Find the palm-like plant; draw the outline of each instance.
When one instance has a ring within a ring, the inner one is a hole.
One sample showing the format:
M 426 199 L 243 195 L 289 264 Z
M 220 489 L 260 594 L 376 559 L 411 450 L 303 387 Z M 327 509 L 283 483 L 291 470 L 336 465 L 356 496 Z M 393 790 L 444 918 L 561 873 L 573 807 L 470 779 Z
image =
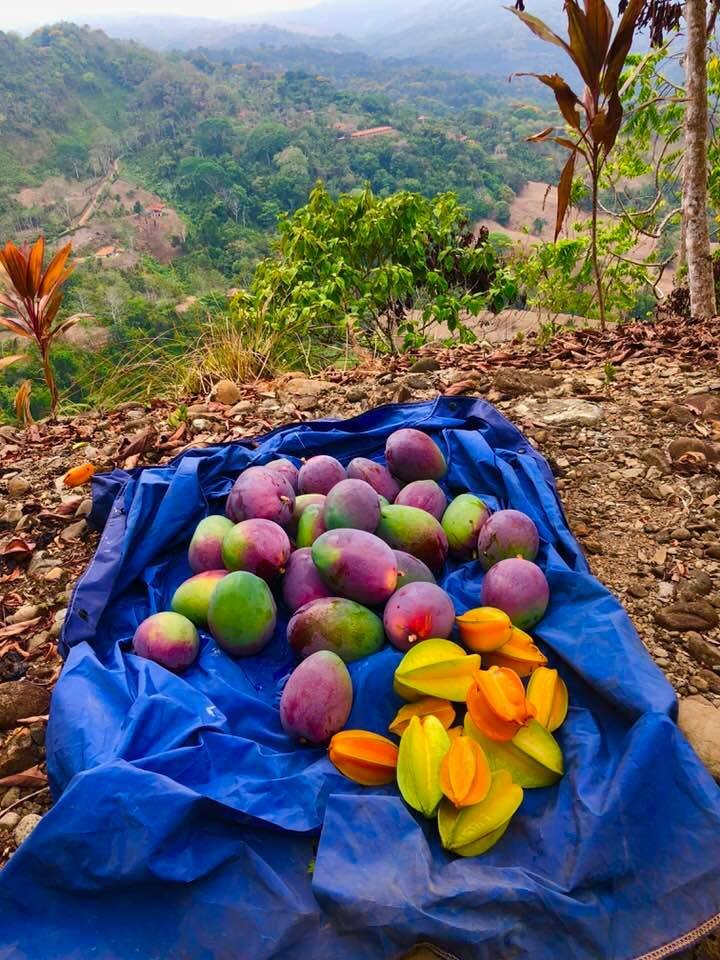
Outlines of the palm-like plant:
M 52 416 L 56 414 L 58 393 L 50 356 L 53 340 L 78 321 L 82 315 L 77 315 L 58 321 L 57 316 L 64 294 L 64 285 L 75 268 L 69 261 L 73 245 L 68 244 L 58 251 L 44 269 L 45 241 L 41 236 L 32 246 L 24 245 L 20 248 L 9 242 L 0 251 L 0 280 L 4 281 L 0 296 L 0 305 L 11 311 L 10 315 L 0 315 L 0 323 L 14 334 L 35 342 L 39 350 L 45 381 L 50 392 Z

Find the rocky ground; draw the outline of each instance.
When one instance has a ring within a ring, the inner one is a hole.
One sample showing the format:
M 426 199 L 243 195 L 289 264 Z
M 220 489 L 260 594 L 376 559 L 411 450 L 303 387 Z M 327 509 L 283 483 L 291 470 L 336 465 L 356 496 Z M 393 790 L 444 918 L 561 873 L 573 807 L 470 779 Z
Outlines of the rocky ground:
M 488 399 L 519 426 L 552 465 L 569 522 L 597 576 L 622 600 L 647 647 L 681 697 L 680 723 L 715 777 L 720 779 L 720 382 L 717 362 L 719 341 L 704 328 L 670 336 L 578 334 L 556 340 L 543 352 L 532 342 L 491 350 L 478 346 L 444 350 L 427 348 L 419 355 L 384 364 L 371 362 L 351 372 L 328 371 L 321 380 L 294 376 L 239 387 L 226 381 L 216 386 L 214 396 L 181 406 L 160 402 L 148 407 L 130 403 L 110 414 L 90 414 L 22 430 L 0 426 L 0 866 L 27 835 L 51 803 L 44 768 L 44 734 L 51 691 L 60 669 L 56 644 L 72 586 L 92 556 L 99 535 L 88 527 L 89 485 L 69 490 L 62 482 L 67 470 L 89 460 L 100 470 L 164 462 L 187 447 L 254 436 L 283 423 L 322 416 L 347 417 L 383 403 L 468 393 Z M 698 959 L 720 956 L 711 939 L 693 953 Z

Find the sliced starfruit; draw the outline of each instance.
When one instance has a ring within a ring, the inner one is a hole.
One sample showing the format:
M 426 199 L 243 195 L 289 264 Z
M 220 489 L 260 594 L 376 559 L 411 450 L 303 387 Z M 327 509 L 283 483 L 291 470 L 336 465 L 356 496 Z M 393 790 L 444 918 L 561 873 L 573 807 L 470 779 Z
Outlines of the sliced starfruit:
M 344 730 L 335 734 L 330 741 L 328 749 L 329 759 L 343 775 L 362 785 L 373 786 L 391 783 L 395 778 L 398 756 L 398 747 L 387 738 L 369 731 L 359 730 Z
M 454 806 L 459 808 L 477 804 L 484 800 L 490 788 L 492 775 L 488 761 L 483 750 L 471 737 L 461 736 L 452 739 L 450 748 L 443 759 L 440 769 L 440 783 L 443 793 Z
M 531 676 L 527 689 L 527 697 L 536 709 L 536 718 L 541 725 L 551 732 L 557 729 L 565 720 L 568 709 L 568 693 L 566 685 L 559 675 L 557 670 L 544 667 L 539 667 Z
M 413 716 L 423 717 L 429 715 L 436 716 L 446 729 L 450 728 L 455 719 L 455 709 L 449 700 L 428 696 L 407 704 L 400 709 L 387 729 L 391 732 L 399 736 L 404 732 Z
M 521 677 L 529 676 L 538 668 L 547 664 L 548 660 L 542 652 L 534 643 L 530 635 L 518 628 L 512 627 L 510 640 L 500 648 L 486 654 L 483 658 L 484 666 L 506 667 L 513 670 Z
M 480 668 L 480 658 L 478 654 L 469 654 L 459 645 L 444 639 L 428 639 L 416 644 L 408 650 L 396 669 L 394 677 L 394 689 L 399 696 L 408 701 L 416 701 L 423 696 L 431 696 L 459 702 L 464 701 L 472 681 L 473 674 Z
M 440 783 L 440 766 L 450 746 L 450 739 L 442 723 L 433 714 L 421 718 L 417 716 L 412 717 L 400 741 L 397 770 L 397 783 L 404 800 L 413 808 L 427 817 L 433 816 L 442 797 L 442 791 Z
M 456 618 L 461 640 L 466 647 L 474 652 L 483 653 L 495 650 L 507 643 L 511 639 L 512 623 L 508 615 L 502 610 L 492 607 L 479 607 L 470 610 Z
M 484 800 L 474 805 L 458 809 L 447 799 L 441 803 L 438 813 L 438 824 L 441 841 L 444 848 L 462 856 L 476 856 L 488 850 L 503 835 L 512 817 L 523 801 L 523 789 L 514 782 L 508 770 L 498 770 L 493 776 L 489 790 Z
M 480 670 L 476 672 L 467 694 L 467 703 L 468 711 L 475 725 L 489 738 L 500 741 L 511 740 L 519 730 L 534 715 L 535 709 L 527 700 L 522 682 L 517 674 L 510 668 L 493 666 L 486 670 Z
M 491 739 L 480 731 L 467 713 L 465 719 L 464 728 L 466 737 L 474 739 L 483 749 L 492 771 L 506 770 L 511 774 L 513 781 L 526 789 L 546 787 L 556 783 L 563 775 L 563 759 L 559 746 L 550 733 L 534 720 L 522 729 L 518 744 L 517 740 L 502 742 Z M 532 754 L 525 751 L 533 740 Z

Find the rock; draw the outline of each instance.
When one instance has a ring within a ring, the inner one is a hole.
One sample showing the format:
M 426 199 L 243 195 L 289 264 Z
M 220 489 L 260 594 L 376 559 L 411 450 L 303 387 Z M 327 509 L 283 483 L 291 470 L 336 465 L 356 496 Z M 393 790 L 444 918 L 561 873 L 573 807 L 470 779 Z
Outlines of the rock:
M 700 393 L 689 396 L 684 402 L 686 406 L 690 408 L 704 420 L 720 420 L 720 396 L 713 393 Z
M 679 584 L 679 593 L 682 599 L 689 598 L 696 596 L 706 596 L 712 592 L 713 586 L 713 582 L 711 577 L 705 572 L 700 570 L 694 572 L 692 576 Z
M 348 401 L 353 403 L 365 401 L 368 396 L 367 390 L 361 386 L 353 386 L 347 390 L 346 397 Z
M 15 839 L 18 845 L 22 844 L 38 825 L 42 818 L 36 814 L 25 814 L 15 828 L 14 835 Z
M 692 539 L 692 534 L 686 528 L 678 527 L 680 528 L 675 528 L 670 531 L 670 538 L 677 541 L 686 541 Z
M 25 680 L 11 681 L 0 684 L 0 730 L 7 729 L 14 726 L 18 719 L 46 714 L 48 710 L 50 701 L 50 693 L 46 688 Z
M 203 431 L 209 427 L 210 423 L 207 419 L 201 418 L 194 418 L 191 424 L 192 428 L 198 431 Z
M 708 669 L 702 669 L 693 678 L 693 682 L 697 686 L 699 681 L 703 686 L 698 689 L 704 689 L 716 694 L 720 694 L 720 676 L 713 671 Z
M 8 503 L 5 508 L 2 518 L 5 522 L 14 526 L 23 519 L 23 508 L 21 503 Z
M 60 534 L 61 539 L 67 542 L 72 542 L 81 538 L 85 532 L 87 528 L 86 520 L 83 518 L 67 526 Z
M 43 575 L 43 580 L 47 582 L 58 582 L 63 576 L 63 571 L 61 567 L 54 567 L 49 570 Z
M 666 421 L 684 425 L 693 421 L 696 415 L 688 406 L 677 404 L 671 404 L 665 412 L 664 418 Z
M 720 648 L 703 637 L 697 632 L 692 631 L 687 633 L 685 640 L 685 646 L 692 657 L 698 662 L 710 667 L 720 666 Z
M 235 404 L 241 399 L 241 392 L 237 385 L 232 381 L 224 378 L 216 383 L 211 395 L 213 399 L 219 403 L 230 406 Z
M 26 641 L 26 648 L 28 653 L 32 653 L 46 643 L 50 637 L 50 631 L 45 630 L 32 636 Z
M 603 411 L 601 405 L 574 398 L 567 399 L 553 399 L 541 404 L 532 398 L 516 404 L 514 411 L 516 416 L 529 419 L 544 426 L 596 426 L 603 417 Z
M 541 372 L 509 368 L 498 370 L 493 380 L 493 388 L 506 397 L 521 397 L 542 394 L 560 385 L 561 381 L 559 377 Z
M 0 810 L 4 809 L 15 803 L 20 798 L 20 789 L 17 787 L 11 787 L 5 792 L 0 801 Z
M 627 588 L 627 593 L 631 596 L 637 599 L 643 599 L 649 596 L 649 590 L 643 583 L 635 581 L 629 584 Z
M 55 613 L 52 626 L 50 632 L 50 637 L 54 639 L 59 636 L 67 614 L 67 608 L 62 608 Z
M 20 814 L 15 811 L 10 811 L 0 816 L 0 828 L 4 828 L 10 830 L 14 829 L 20 820 Z
M 703 698 L 688 698 L 680 701 L 678 716 L 678 725 L 714 778 L 720 781 L 720 711 L 709 703 Z
M 40 615 L 41 609 L 39 606 L 31 604 L 24 604 L 13 614 L 6 618 L 6 622 L 9 624 L 17 624 L 29 621 L 35 619 Z
M 672 461 L 676 463 L 682 460 L 691 461 L 694 456 L 710 463 L 720 462 L 720 445 L 696 437 L 677 437 L 668 444 L 668 452 Z
M 7 440 L 13 440 L 17 434 L 17 429 L 8 424 L 6 425 L 0 425 L 0 438 Z
M 438 361 L 431 357 L 421 357 L 412 364 L 409 369 L 409 372 L 414 373 L 426 373 L 436 371 L 440 369 L 440 365 Z
M 718 615 L 713 606 L 703 599 L 693 601 L 679 601 L 655 612 L 655 621 L 662 627 L 672 632 L 701 631 L 715 628 L 718 624 Z
M 7 483 L 8 494 L 15 499 L 19 499 L 25 496 L 31 489 L 31 484 L 24 478 L 20 476 L 16 476 L 9 479 Z
M 549 365 L 550 369 L 557 370 L 563 369 L 564 365 L 563 361 L 558 358 L 555 358 L 551 360 Z
M 326 381 L 299 377 L 290 380 L 282 387 L 282 392 L 292 397 L 295 402 L 297 402 L 296 398 L 316 398 L 329 391 L 336 388 L 336 384 Z
M 38 763 L 40 759 L 39 749 L 33 740 L 29 731 L 24 728 L 18 728 L 7 735 L 0 743 L 0 777 L 9 776 L 27 769 Z
M 434 389 L 434 384 L 431 378 L 423 374 L 407 374 L 403 379 L 403 383 L 411 390 L 417 390 L 421 391 Z

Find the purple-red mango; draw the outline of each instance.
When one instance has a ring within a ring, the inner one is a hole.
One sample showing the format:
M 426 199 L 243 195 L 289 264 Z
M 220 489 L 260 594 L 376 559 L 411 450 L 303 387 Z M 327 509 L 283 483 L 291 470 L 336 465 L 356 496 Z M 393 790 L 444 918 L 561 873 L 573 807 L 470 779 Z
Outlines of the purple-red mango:
M 195 625 L 186 617 L 174 612 L 159 612 L 145 619 L 136 629 L 133 640 L 133 647 L 136 654 L 144 658 L 152 660 L 173 671 L 179 671 L 187 668 L 196 660 L 199 650 L 199 636 Z
M 195 530 L 191 539 L 188 552 L 188 560 L 191 570 L 195 573 L 223 568 L 222 551 L 222 541 L 233 525 L 233 521 L 222 515 L 211 515 L 200 521 Z
M 231 571 L 244 570 L 254 574 L 269 582 L 273 581 L 284 572 L 291 550 L 290 540 L 282 527 L 272 521 L 261 519 L 249 519 L 236 524 L 227 534 L 223 542 L 223 561 L 226 568 Z
M 447 497 L 435 480 L 418 480 L 410 483 L 401 490 L 395 499 L 395 504 L 413 507 L 424 510 L 429 513 L 438 520 L 442 518 L 447 506 Z
M 292 516 L 295 500 L 295 493 L 289 482 L 280 474 L 264 467 L 252 467 L 247 469 L 238 477 L 227 499 L 226 510 L 227 516 L 236 523 L 249 519 L 262 519 L 271 520 L 282 526 L 287 525 Z
M 291 737 L 313 743 L 323 743 L 344 727 L 348 719 L 352 705 L 353 695 L 351 678 L 343 661 L 331 651 L 323 650 L 313 654 L 297 666 L 285 684 L 280 701 L 280 718 L 283 729 Z
M 331 456 L 325 455 L 318 455 L 307 460 L 300 469 L 298 479 L 298 490 L 300 494 L 314 493 L 327 494 L 337 483 L 346 478 L 346 470 L 338 460 Z
M 508 614 L 514 626 L 527 631 L 541 620 L 546 610 L 549 600 L 549 586 L 543 571 L 533 562 L 520 558 L 508 558 L 500 561 L 492 566 L 484 575 L 481 594 L 483 605 L 498 608 Z
M 377 527 L 380 517 L 380 503 L 378 494 L 366 481 L 355 479 L 345 479 L 336 484 L 326 496 L 323 517 L 326 530 L 345 528 L 356 529 L 372 533 Z
M 431 638 L 448 639 L 454 625 L 455 613 L 452 601 L 446 592 L 435 584 L 423 582 L 414 582 L 397 590 L 387 603 L 384 610 L 384 627 L 389 640 L 399 650 L 406 651 L 415 643 Z
M 373 605 L 384 603 L 397 588 L 397 564 L 393 551 L 379 538 L 365 531 L 349 529 L 329 530 L 320 536 L 312 545 L 312 558 L 323 580 L 338 595 L 364 604 Z
M 426 434 L 416 429 L 406 428 L 397 431 L 390 435 L 386 444 L 385 453 L 388 466 L 393 475 L 406 482 L 429 479 L 440 480 L 448 470 L 445 458 L 437 444 Z
M 312 553 L 310 548 L 302 548 L 296 550 L 291 554 L 282 583 L 282 591 L 284 602 L 293 613 L 301 607 L 315 600 L 333 596 L 332 592 L 321 578 L 312 559 Z
M 491 516 L 481 529 L 478 538 L 478 557 L 485 571 L 501 560 L 516 557 L 520 557 L 529 561 L 535 561 L 539 548 L 539 535 L 537 527 L 531 518 L 521 511 L 509 509 L 498 511 Z
M 362 480 L 370 484 L 377 493 L 385 498 L 390 502 L 394 501 L 400 490 L 400 485 L 385 466 L 367 458 L 357 457 L 350 462 L 347 469 L 348 478 Z

